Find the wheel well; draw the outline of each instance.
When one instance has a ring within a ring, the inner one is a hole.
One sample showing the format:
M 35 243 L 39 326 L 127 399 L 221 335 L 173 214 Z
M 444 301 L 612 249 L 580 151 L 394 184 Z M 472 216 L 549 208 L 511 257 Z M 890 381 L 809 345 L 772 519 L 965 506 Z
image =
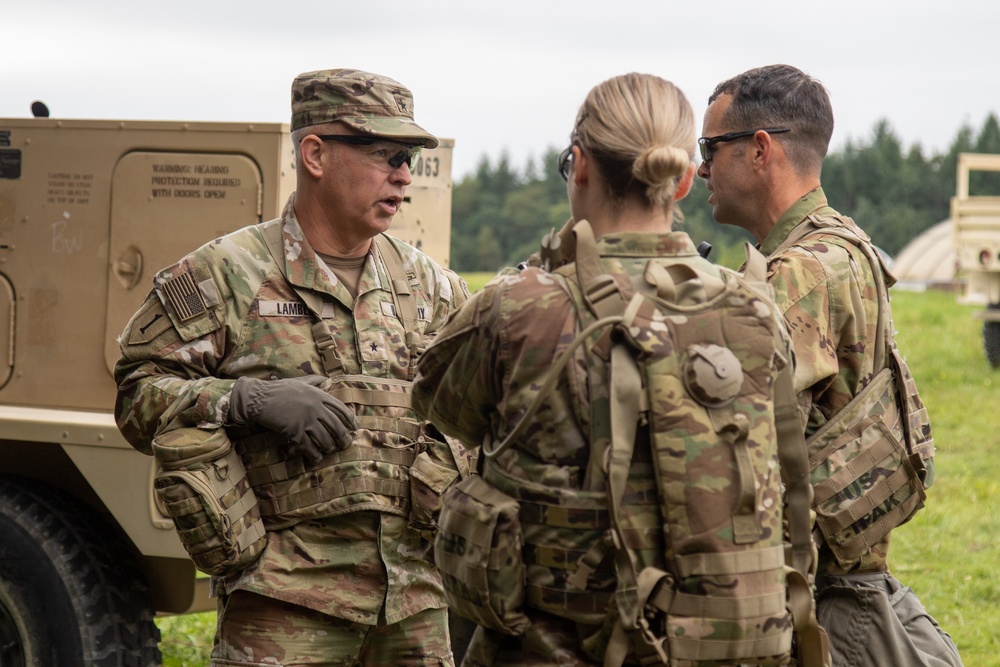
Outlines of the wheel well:
M 158 612 L 183 613 L 193 606 L 199 608 L 206 607 L 206 602 L 195 598 L 195 567 L 186 559 L 144 556 L 136 547 L 123 528 L 115 521 L 111 512 L 60 445 L 47 443 L 0 440 L 0 483 L 6 477 L 28 480 L 40 487 L 51 487 L 73 496 L 105 519 L 104 523 L 132 557 L 134 562 L 146 580 L 150 599 Z
M 82 474 L 59 444 L 4 440 L 0 440 L 0 475 L 12 475 L 36 481 L 50 487 L 58 488 L 86 503 L 95 511 L 102 514 L 107 514 L 108 510 Z

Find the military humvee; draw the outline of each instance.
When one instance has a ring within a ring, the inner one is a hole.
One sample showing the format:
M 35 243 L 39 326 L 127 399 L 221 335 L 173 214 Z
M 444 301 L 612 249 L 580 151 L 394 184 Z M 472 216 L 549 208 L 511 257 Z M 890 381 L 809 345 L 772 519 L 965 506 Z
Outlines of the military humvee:
M 958 155 L 956 193 L 951 202 L 951 219 L 953 227 L 957 274 L 966 280 L 960 301 L 985 306 L 985 310 L 977 311 L 976 315 L 984 320 L 983 337 L 986 357 L 991 366 L 1000 368 L 1000 198 L 995 187 L 987 188 L 992 194 L 970 194 L 970 180 L 974 172 L 1000 172 L 1000 155 L 962 153 Z
M 277 217 L 296 183 L 288 125 L 280 124 L 33 119 L 0 119 L 0 665 L 51 667 L 55 665 L 159 665 L 160 658 L 154 614 L 215 609 L 207 594 L 207 579 L 199 579 L 153 494 L 154 460 L 133 450 L 120 435 L 112 417 L 116 390 L 111 373 L 119 354 L 116 338 L 148 293 L 153 274 L 205 242 L 239 228 Z M 452 141 L 443 139 L 438 149 L 424 151 L 412 168 L 413 182 L 391 232 L 447 265 L 450 239 Z

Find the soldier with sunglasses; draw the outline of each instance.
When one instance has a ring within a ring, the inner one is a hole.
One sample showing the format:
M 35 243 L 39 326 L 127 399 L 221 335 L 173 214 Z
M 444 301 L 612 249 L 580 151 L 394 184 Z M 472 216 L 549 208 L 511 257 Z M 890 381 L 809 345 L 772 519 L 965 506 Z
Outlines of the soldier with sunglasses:
M 120 338 L 122 355 L 114 373 L 120 389 L 115 413 L 124 436 L 139 450 L 158 456 L 216 439 L 238 453 L 264 526 L 257 559 L 213 574 L 213 591 L 220 603 L 212 665 L 453 665 L 441 578 L 427 556 L 437 494 L 469 470 L 463 450 L 416 417 L 408 403 L 417 356 L 468 294 L 464 282 L 415 248 L 385 234 L 403 202 L 414 157 L 422 147 L 436 148 L 439 139 L 414 122 L 411 91 L 392 79 L 356 70 L 340 69 L 303 73 L 293 81 L 291 131 L 298 185 L 279 219 L 248 227 L 211 242 L 155 276 L 153 291 Z
M 850 219 L 829 206 L 819 178 L 833 129 L 833 109 L 823 84 L 796 68 L 783 64 L 752 69 L 719 84 L 711 95 L 699 143 L 702 160 L 697 172 L 707 183 L 714 217 L 719 223 L 736 225 L 753 234 L 766 261 L 766 277 L 789 327 L 796 356 L 795 386 L 809 447 L 819 562 L 817 581 L 817 616 L 829 635 L 834 667 L 898 665 L 944 667 L 962 664 L 954 643 L 922 606 L 914 593 L 889 573 L 887 554 L 891 532 L 922 506 L 925 491 L 933 481 L 933 441 L 927 416 L 905 363 L 896 349 L 887 289 L 894 281 L 865 232 Z

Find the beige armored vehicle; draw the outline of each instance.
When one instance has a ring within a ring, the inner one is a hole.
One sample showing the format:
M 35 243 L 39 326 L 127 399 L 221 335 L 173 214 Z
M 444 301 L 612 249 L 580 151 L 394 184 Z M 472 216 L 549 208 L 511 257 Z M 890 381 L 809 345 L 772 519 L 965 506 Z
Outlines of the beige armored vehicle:
M 111 372 L 119 354 L 116 337 L 148 293 L 154 273 L 205 242 L 236 229 L 278 216 L 295 183 L 289 126 L 278 124 L 56 120 L 56 118 L 0 119 L 0 666 L 46 667 L 61 665 L 158 665 L 160 660 L 154 614 L 214 609 L 206 590 L 152 494 L 153 460 L 133 450 L 119 434 L 112 415 L 116 392 Z M 452 141 L 443 140 L 440 148 L 420 153 L 404 206 L 394 220 L 392 233 L 447 264 L 450 239 Z
M 966 281 L 961 297 L 962 302 L 985 305 L 985 309 L 976 313 L 984 322 L 983 336 L 986 356 L 992 367 L 1000 367 L 1000 189 L 992 188 L 992 194 L 970 194 L 970 182 L 975 172 L 1000 172 L 1000 155 L 962 153 L 958 155 L 956 193 L 951 202 L 951 211 L 958 276 Z

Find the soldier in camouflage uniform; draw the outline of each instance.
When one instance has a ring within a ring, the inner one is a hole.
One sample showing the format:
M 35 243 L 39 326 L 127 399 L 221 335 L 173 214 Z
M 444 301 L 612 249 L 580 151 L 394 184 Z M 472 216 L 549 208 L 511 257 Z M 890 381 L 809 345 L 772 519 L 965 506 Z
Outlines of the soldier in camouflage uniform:
M 861 247 L 871 244 L 864 232 L 829 206 L 820 183 L 821 167 L 833 129 L 833 115 L 827 92 L 819 82 L 787 64 L 752 69 L 718 85 L 709 100 L 701 140 L 702 161 L 697 174 L 706 180 L 716 221 L 736 225 L 753 234 L 768 262 L 767 279 L 791 331 L 796 358 L 795 386 L 801 409 L 807 418 L 806 436 L 811 436 L 836 418 L 849 402 L 890 362 L 887 354 L 878 368 L 875 351 L 883 332 L 879 330 L 879 285 L 893 284 L 891 274 L 877 282 L 874 268 Z M 926 612 L 914 594 L 890 574 L 887 566 L 888 534 L 854 558 L 836 558 L 830 544 L 821 537 L 817 613 L 830 638 L 835 666 L 844 667 L 895 665 L 957 665 L 962 664 L 952 640 Z M 844 229 L 860 243 L 833 234 L 811 233 L 803 238 L 806 228 L 826 225 Z M 883 313 L 883 321 L 891 332 L 891 314 Z M 927 447 L 932 448 L 927 422 Z
M 408 394 L 417 355 L 467 295 L 465 283 L 416 249 L 385 234 L 411 180 L 409 165 L 420 146 L 435 147 L 439 140 L 414 122 L 411 91 L 391 79 L 351 69 L 302 73 L 292 84 L 292 132 L 298 185 L 279 219 L 243 229 L 207 244 L 155 276 L 153 292 L 120 337 L 122 356 L 114 373 L 120 389 L 115 413 L 122 433 L 138 450 L 151 454 L 153 439 L 168 433 L 226 430 L 245 464 L 267 528 L 262 556 L 247 568 L 212 579 L 219 602 L 218 627 L 212 665 L 453 665 L 440 577 L 427 557 L 428 544 L 411 518 L 410 472 L 419 462 L 445 486 L 465 463 L 462 454 L 411 413 Z M 408 318 L 402 299 L 413 305 Z
M 543 244 L 543 266 L 501 274 L 466 302 L 421 359 L 414 388 L 414 407 L 443 431 L 473 445 L 507 442 L 511 445 L 486 464 L 482 477 L 495 487 L 502 476 L 518 487 L 527 581 L 509 581 L 510 590 L 525 587 L 523 613 L 508 634 L 478 626 L 462 665 L 577 666 L 601 664 L 617 614 L 608 604 L 615 587 L 613 559 L 603 540 L 609 511 L 605 499 L 601 464 L 608 441 L 602 410 L 607 410 L 610 392 L 609 365 L 579 347 L 549 393 L 541 387 L 548 371 L 579 333 L 589 315 L 572 294 L 579 289 L 567 245 L 573 237 L 550 235 Z M 691 267 L 700 280 L 721 286 L 727 279 L 719 268 L 699 256 L 689 236 L 672 230 L 677 201 L 688 193 L 694 174 L 694 115 L 685 97 L 672 83 L 650 75 L 629 74 L 611 79 L 593 88 L 579 111 L 570 146 L 560 155 L 559 170 L 565 179 L 574 220 L 589 222 L 603 268 L 627 298 L 638 289 L 653 294 L 648 271 L 675 264 Z M 651 435 L 640 427 L 623 516 L 639 512 L 655 527 L 667 521 L 658 517 L 656 481 L 650 475 Z M 782 330 L 776 310 L 754 297 L 754 321 L 763 325 L 747 338 L 763 335 L 766 365 L 776 356 L 791 357 L 787 337 L 775 348 L 771 336 Z M 635 530 L 646 535 L 641 558 L 662 564 L 664 545 L 648 529 Z M 573 562 L 590 549 L 596 549 L 595 571 L 572 584 Z M 536 413 L 521 423 L 530 406 L 540 394 L 545 397 Z M 446 579 L 453 574 L 439 557 L 438 563 Z M 548 502 L 547 519 L 534 512 Z M 780 612 L 784 612 L 784 588 L 779 586 Z M 693 431 L 712 431 L 712 426 L 701 423 Z M 691 326 L 692 339 L 701 335 Z

